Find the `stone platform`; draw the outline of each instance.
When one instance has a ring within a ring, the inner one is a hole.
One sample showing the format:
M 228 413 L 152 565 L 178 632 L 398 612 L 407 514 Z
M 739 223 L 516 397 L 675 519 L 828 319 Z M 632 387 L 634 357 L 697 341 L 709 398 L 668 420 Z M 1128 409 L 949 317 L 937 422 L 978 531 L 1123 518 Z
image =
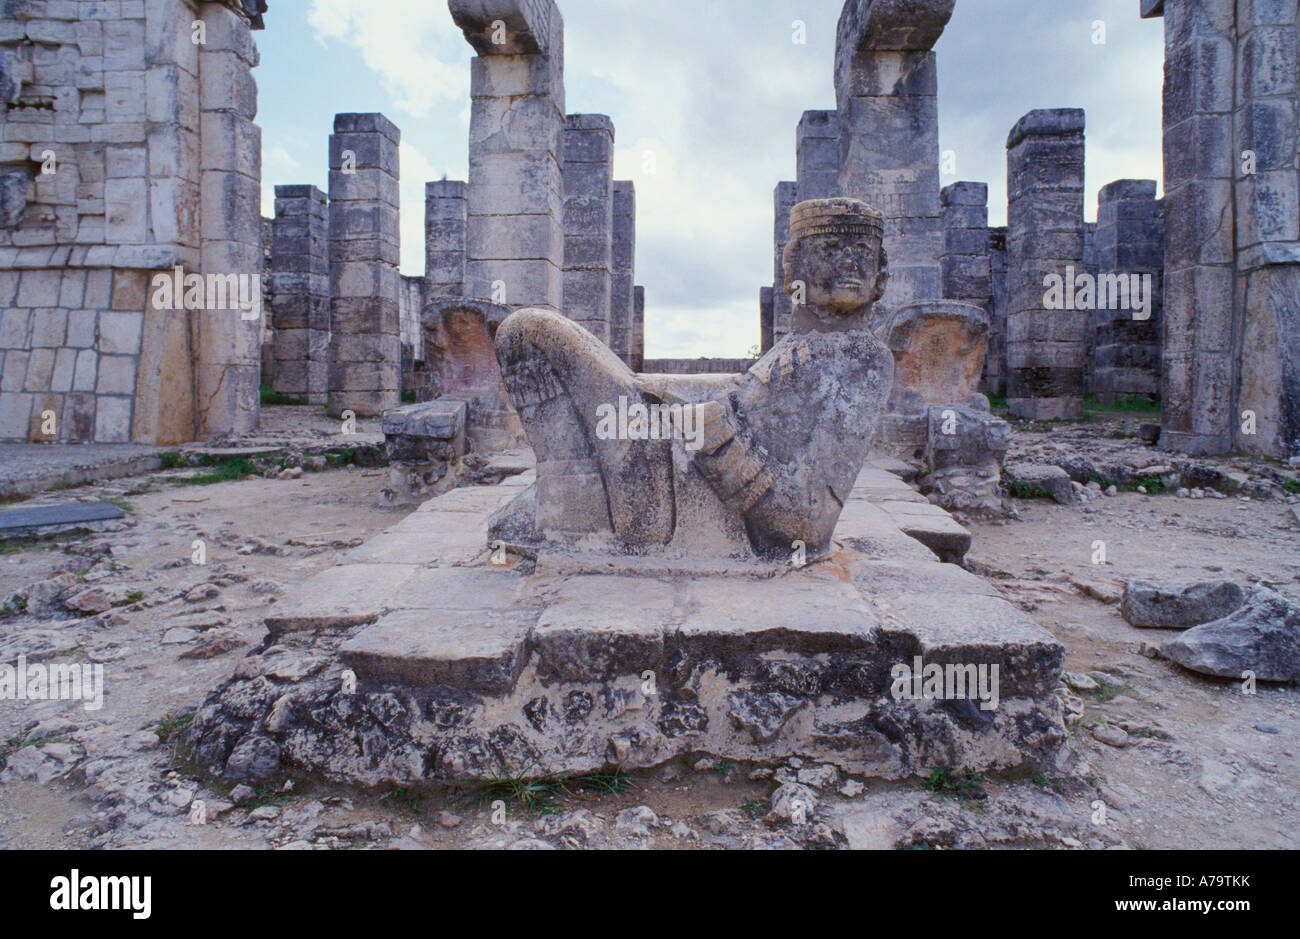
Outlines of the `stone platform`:
M 846 771 L 895 780 L 943 766 L 983 769 L 1053 765 L 1066 739 L 1056 696 L 1064 650 L 1050 635 L 1002 599 L 991 585 L 935 554 L 964 553 L 970 536 L 896 477 L 868 465 L 840 519 L 833 558 L 798 569 L 723 560 L 670 571 L 648 557 L 540 555 L 534 563 L 490 551 L 483 542 L 487 516 L 533 481 L 531 473 L 492 487 L 459 488 L 434 500 L 309 582 L 267 622 L 270 638 L 198 712 L 190 736 L 202 765 L 231 778 L 257 781 L 280 772 L 310 772 L 365 785 L 477 779 L 501 773 L 582 773 L 603 767 L 644 768 L 684 755 L 762 762 L 793 755 L 834 764 Z M 920 656 L 925 664 L 998 665 L 1000 699 L 991 711 L 970 700 L 900 700 L 891 695 L 891 668 Z

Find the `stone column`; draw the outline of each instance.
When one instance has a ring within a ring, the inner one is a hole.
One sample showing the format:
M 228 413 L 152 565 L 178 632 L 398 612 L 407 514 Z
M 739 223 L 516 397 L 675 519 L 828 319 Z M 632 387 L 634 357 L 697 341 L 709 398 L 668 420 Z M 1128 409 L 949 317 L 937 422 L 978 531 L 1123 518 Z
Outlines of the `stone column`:
M 1080 109 L 1034 110 L 1017 122 L 1008 139 L 1008 222 L 1007 263 L 1009 274 L 1010 306 L 1007 325 L 1008 405 L 1013 414 L 1029 420 L 1074 419 L 1082 417 L 1084 365 L 1087 352 L 1088 312 L 1071 308 L 1075 279 L 1083 273 L 1085 114 Z M 1054 277 L 1063 281 L 1061 309 L 1049 309 L 1048 289 Z
M 1124 395 L 1145 395 L 1154 398 L 1160 394 L 1161 316 L 1161 288 L 1164 258 L 1163 225 L 1155 180 L 1120 180 L 1105 186 L 1100 193 L 1094 252 L 1097 266 L 1098 303 L 1092 321 L 1091 389 L 1100 402 L 1109 403 Z M 1107 296 L 1130 300 L 1127 306 L 1100 302 L 1103 290 Z M 1150 303 L 1144 310 L 1134 308 L 1141 295 Z M 1135 297 L 1134 286 L 1144 291 Z
M 258 64 L 258 55 L 245 17 L 220 3 L 204 3 L 198 12 L 206 29 L 206 42 L 199 46 L 199 119 L 202 154 L 199 201 L 200 267 L 204 274 L 255 279 L 259 296 L 264 259 L 260 233 L 261 130 L 254 122 L 257 110 L 256 86 L 249 71 Z M 201 310 L 191 319 L 195 352 L 195 426 L 200 437 L 256 430 L 259 421 L 262 326 L 262 310 L 251 316 L 227 304 L 226 308 Z
M 330 410 L 336 416 L 347 409 L 359 416 L 376 416 L 400 404 L 401 362 L 399 292 L 399 129 L 380 114 L 337 114 L 330 142 L 330 273 L 332 304 L 332 331 L 330 381 Z
M 891 274 L 885 297 L 877 307 L 877 321 L 910 302 L 941 297 L 939 265 L 942 243 L 940 220 L 936 57 L 932 50 L 952 15 L 954 0 L 846 0 L 837 30 L 835 78 L 840 134 L 839 195 L 864 200 L 884 216 L 884 242 Z
M 839 193 L 839 177 L 840 141 L 838 111 L 811 110 L 804 112 L 797 129 L 797 201 L 836 197 Z
M 956 182 L 941 191 L 942 220 L 944 244 L 940 262 L 944 298 L 967 301 L 978 305 L 988 311 L 992 296 L 992 278 L 989 254 L 988 201 L 988 184 L 970 182 Z
M 1300 132 L 1300 19 L 1295 2 L 1237 4 L 1237 96 L 1234 113 L 1238 180 L 1235 194 L 1237 297 L 1240 308 L 1240 389 L 1233 421 L 1238 449 L 1279 458 L 1300 457 Z M 1249 414 L 1254 415 L 1254 433 L 1249 433 Z
M 425 212 L 426 259 L 425 287 L 424 294 L 426 302 L 434 298 L 449 296 L 463 296 L 465 287 L 467 205 L 466 200 L 466 185 L 463 181 L 444 180 L 426 183 Z
M 791 331 L 793 314 L 792 298 L 785 289 L 783 257 L 785 248 L 789 241 L 791 211 L 798 200 L 798 183 L 791 180 L 778 183 L 774 191 L 774 270 L 772 330 L 773 343 L 778 342 Z
M 564 216 L 564 258 L 563 313 L 611 346 L 611 304 L 614 228 L 614 193 L 613 170 L 614 128 L 612 121 L 605 115 L 579 114 L 566 117 L 563 152 Z
M 634 184 L 630 181 L 615 181 L 613 195 L 613 240 L 609 346 L 625 362 L 630 362 L 635 300 L 634 294 L 636 227 L 636 200 Z
M 634 307 L 632 353 L 629 365 L 634 371 L 639 372 L 643 371 L 644 365 L 645 331 L 645 288 L 641 286 L 634 286 Z
M 773 327 L 774 287 L 762 287 L 760 291 L 760 351 L 764 354 L 772 348 L 773 342 Z
M 273 350 L 274 368 L 273 389 L 279 394 L 317 404 L 325 404 L 328 398 L 330 329 L 329 225 L 326 195 L 311 185 L 276 186 L 275 216 L 273 224 L 270 282 L 272 297 L 272 324 L 275 330 Z
M 985 387 L 988 394 L 1004 396 L 1006 392 L 1006 328 L 1009 303 L 1007 267 L 1007 229 L 1003 227 L 989 229 L 989 252 L 991 276 L 991 288 L 989 342 L 989 352 L 986 362 Z
M 1235 0 L 1166 0 L 1165 36 L 1164 176 L 1166 228 L 1164 338 L 1162 389 L 1162 446 L 1192 453 L 1221 453 L 1233 449 L 1235 367 L 1233 310 L 1235 301 L 1233 177 L 1238 163 L 1232 126 L 1235 73 Z
M 563 304 L 564 226 L 563 185 L 560 158 L 564 125 L 563 22 L 554 0 L 448 0 L 452 17 L 478 55 L 472 60 L 466 276 L 466 296 L 519 307 L 530 306 L 560 311 Z

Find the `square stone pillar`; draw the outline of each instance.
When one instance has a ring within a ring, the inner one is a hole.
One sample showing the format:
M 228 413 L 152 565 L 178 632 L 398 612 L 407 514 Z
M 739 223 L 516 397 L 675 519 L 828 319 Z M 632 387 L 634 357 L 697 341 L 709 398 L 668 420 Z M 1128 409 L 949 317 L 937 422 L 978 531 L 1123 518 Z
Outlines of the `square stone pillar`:
M 337 416 L 347 409 L 359 416 L 377 416 L 401 403 L 401 355 L 398 263 L 400 256 L 399 215 L 399 129 L 381 114 L 337 114 L 330 142 L 330 276 L 332 303 L 332 330 L 330 380 L 330 411 Z
M 985 387 L 988 394 L 1004 396 L 1006 392 L 1007 365 L 1006 336 L 1007 315 L 1009 306 L 1007 260 L 1007 230 L 1004 226 L 989 229 L 989 253 L 991 276 L 989 347 L 985 373 Z
M 467 208 L 466 182 L 452 180 L 427 182 L 425 197 L 425 227 L 426 265 L 424 294 L 426 301 L 439 297 L 464 295 L 465 283 Z
M 1236 92 L 1234 115 L 1238 179 L 1235 191 L 1237 298 L 1240 309 L 1240 387 L 1234 423 L 1238 449 L 1279 458 L 1300 457 L 1300 14 L 1295 3 L 1241 2 L 1237 5 Z M 1254 433 L 1250 433 L 1250 415 L 1254 415 Z
M 1099 401 L 1109 404 L 1124 395 L 1145 395 L 1154 399 L 1160 394 L 1161 354 L 1161 290 L 1164 260 L 1164 235 L 1160 204 L 1156 198 L 1157 184 L 1154 180 L 1118 180 L 1101 189 L 1094 247 L 1098 278 L 1098 302 L 1104 290 L 1108 297 L 1130 298 L 1128 308 L 1099 302 L 1092 318 L 1091 389 Z M 1149 309 L 1135 309 L 1134 281 L 1144 292 L 1150 284 Z
M 635 301 L 636 194 L 632 181 L 615 181 L 613 193 L 613 240 L 609 346 L 625 362 L 630 363 Z
M 944 298 L 976 303 L 988 311 L 992 296 L 992 279 L 989 255 L 988 200 L 988 184 L 970 182 L 957 182 L 941 190 L 941 215 L 944 240 L 940 264 Z
M 317 404 L 325 404 L 328 398 L 330 331 L 329 221 L 326 195 L 312 185 L 276 186 L 275 217 L 272 225 L 271 276 L 274 375 L 273 386 L 275 393 Z
M 198 11 L 206 30 L 206 42 L 199 46 L 199 119 L 202 154 L 199 199 L 200 268 L 205 275 L 256 279 L 259 297 L 264 260 L 260 226 L 261 130 L 254 122 L 257 110 L 256 86 L 249 71 L 259 62 L 246 17 L 219 3 L 203 3 Z M 195 423 L 199 437 L 255 431 L 259 420 L 263 317 L 260 308 L 254 317 L 228 306 L 222 309 L 208 309 L 196 313 L 191 320 L 195 351 Z M 165 192 L 150 197 L 154 207 L 168 199 Z
M 1017 123 L 1008 137 L 1008 222 L 1007 259 L 1010 299 L 1007 327 L 1008 405 L 1013 414 L 1028 420 L 1075 419 L 1082 417 L 1089 312 L 1070 308 L 1076 280 L 1084 271 L 1084 111 L 1077 109 L 1031 111 Z M 1061 309 L 1049 309 L 1049 287 L 1055 277 L 1063 283 Z
M 793 308 L 792 299 L 785 287 L 783 255 L 789 241 L 791 212 L 798 199 L 798 183 L 793 181 L 782 181 L 776 186 L 774 192 L 774 265 L 772 335 L 773 343 L 779 342 L 792 329 Z
M 448 0 L 451 15 L 477 53 L 471 64 L 471 104 L 466 273 L 466 296 L 516 307 L 538 307 L 560 312 L 563 306 L 564 214 L 561 157 L 564 128 L 563 21 L 553 0 Z
M 797 202 L 834 197 L 839 194 L 839 182 L 840 136 L 838 111 L 812 110 L 804 112 L 797 129 Z
M 774 287 L 762 287 L 760 291 L 760 350 L 763 355 L 773 347 L 773 325 Z
M 562 313 L 611 346 L 611 303 L 614 231 L 614 192 L 613 169 L 614 125 L 606 115 L 579 114 L 566 117 L 563 154 L 564 214 L 564 285 Z
M 641 286 L 634 286 L 634 310 L 631 360 L 629 364 L 633 371 L 640 372 L 644 367 L 645 329 L 645 288 Z
M 885 297 L 877 307 L 877 321 L 910 302 L 941 297 L 939 258 L 942 250 L 937 99 L 937 61 L 932 50 L 953 12 L 954 0 L 847 0 L 837 30 L 835 78 L 840 136 L 839 195 L 863 200 L 884 216 L 884 245 L 889 257 L 890 277 Z

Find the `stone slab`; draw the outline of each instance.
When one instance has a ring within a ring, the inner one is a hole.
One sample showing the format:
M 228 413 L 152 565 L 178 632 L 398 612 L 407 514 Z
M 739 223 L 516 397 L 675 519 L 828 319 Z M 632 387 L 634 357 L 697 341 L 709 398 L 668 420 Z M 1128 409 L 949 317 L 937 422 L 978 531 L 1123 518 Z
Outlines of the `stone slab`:
M 0 537 L 11 537 L 53 527 L 64 527 L 77 524 L 101 522 L 124 518 L 125 514 L 121 508 L 110 502 L 78 503 L 30 508 L 19 508 L 0 511 Z

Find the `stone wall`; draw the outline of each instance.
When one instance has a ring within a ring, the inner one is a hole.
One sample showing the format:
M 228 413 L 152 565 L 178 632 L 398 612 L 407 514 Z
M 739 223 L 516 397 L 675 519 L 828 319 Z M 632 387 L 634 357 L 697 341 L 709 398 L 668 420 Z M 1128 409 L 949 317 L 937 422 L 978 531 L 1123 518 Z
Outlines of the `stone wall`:
M 258 62 L 251 21 L 240 4 L 181 0 L 165 4 L 132 0 L 28 0 L 8 4 L 0 28 L 0 84 L 5 90 L 0 139 L 0 440 L 172 443 L 254 428 L 257 424 L 261 342 L 260 133 L 254 122 L 258 98 L 251 71 Z M 244 285 L 246 311 L 227 291 L 214 306 L 215 291 L 158 293 L 154 275 L 173 275 L 210 274 L 223 287 Z
M 782 181 L 774 188 L 774 264 L 772 334 L 773 343 L 778 342 L 789 333 L 792 327 L 793 313 L 792 298 L 785 288 L 783 257 L 785 248 L 789 240 L 791 210 L 798 201 L 798 183 L 793 181 Z
M 943 252 L 940 259 L 943 298 L 961 300 L 977 304 L 988 313 L 992 296 L 992 279 L 989 255 L 988 200 L 988 184 L 970 182 L 957 182 L 941 190 L 941 202 L 943 234 Z

